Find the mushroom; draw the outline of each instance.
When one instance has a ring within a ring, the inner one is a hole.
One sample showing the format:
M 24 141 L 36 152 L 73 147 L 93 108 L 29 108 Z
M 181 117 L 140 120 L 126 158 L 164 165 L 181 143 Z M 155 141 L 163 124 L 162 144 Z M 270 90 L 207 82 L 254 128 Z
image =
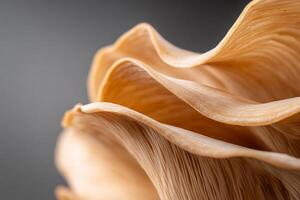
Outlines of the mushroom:
M 101 49 L 95 56 L 88 80 L 89 104 L 83 105 L 79 104 L 65 114 L 63 121 L 64 130 L 59 138 L 56 151 L 56 161 L 58 169 L 68 182 L 70 188 L 59 186 L 56 191 L 59 200 L 136 200 L 146 200 L 247 199 L 300 199 L 300 25 L 300 0 L 256 0 L 249 3 L 221 42 L 214 49 L 202 54 L 181 49 L 168 42 L 150 24 L 139 24 L 123 35 L 112 45 Z

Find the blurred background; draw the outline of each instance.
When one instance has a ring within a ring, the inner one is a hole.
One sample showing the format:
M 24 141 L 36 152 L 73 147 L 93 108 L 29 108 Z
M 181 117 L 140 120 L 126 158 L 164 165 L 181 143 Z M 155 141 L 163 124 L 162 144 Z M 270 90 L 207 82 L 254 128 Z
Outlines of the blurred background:
M 66 184 L 55 169 L 54 158 L 54 151 L 57 138 L 61 130 L 60 121 L 64 112 L 78 102 L 87 103 L 88 99 L 86 93 L 86 79 L 94 53 L 100 48 L 113 42 L 123 33 L 138 23 L 147 22 L 151 24 L 166 38 L 177 46 L 199 52 L 204 52 L 212 48 L 220 41 L 236 19 L 248 1 L 244 0 L 206 0 L 182 1 L 127 0 L 87 1 L 65 0 L 29 0 L 23 1 L 7 0 L 0 0 L 0 199 L 17 200 L 23 199 L 34 200 L 49 200 L 54 199 L 54 188 L 59 184 Z

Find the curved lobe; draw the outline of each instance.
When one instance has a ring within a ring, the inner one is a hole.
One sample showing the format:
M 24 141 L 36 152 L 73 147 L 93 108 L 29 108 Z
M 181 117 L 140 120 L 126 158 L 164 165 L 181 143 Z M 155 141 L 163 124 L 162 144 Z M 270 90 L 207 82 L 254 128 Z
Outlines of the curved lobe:
M 266 199 L 279 198 L 281 194 L 285 193 L 293 198 L 299 196 L 299 191 L 292 189 L 299 186 L 299 173 L 293 173 L 300 169 L 300 160 L 287 155 L 276 153 L 260 151 L 250 149 L 217 140 L 172 126 L 162 124 L 152 119 L 127 108 L 108 103 L 93 103 L 81 107 L 77 107 L 76 111 L 72 111 L 66 116 L 65 125 L 70 128 L 77 129 L 86 128 L 97 131 L 92 133 L 92 137 L 100 136 L 109 137 L 114 136 L 118 142 L 127 149 L 140 165 L 147 174 L 159 194 L 160 199 L 194 199 L 198 198 L 217 199 L 230 199 L 253 198 Z M 223 189 L 223 191 L 215 192 L 217 181 Z M 264 184 L 273 185 L 267 191 L 262 189 Z M 245 179 L 245 169 L 249 177 L 249 179 Z
M 198 155 L 212 157 L 220 158 L 224 158 L 238 156 L 243 156 L 255 158 L 273 164 L 278 167 L 280 167 L 300 170 L 300 160 L 286 155 L 275 153 L 266 153 L 265 155 L 263 151 L 259 151 L 253 150 L 239 146 L 213 139 L 205 136 L 172 126 L 168 125 L 162 124 L 152 119 L 133 111 L 133 110 L 110 103 L 99 102 L 97 103 L 92 103 L 81 107 L 80 110 L 86 113 L 104 112 L 108 112 L 113 113 L 124 115 L 144 124 L 152 128 L 169 140 L 173 143 L 190 152 Z

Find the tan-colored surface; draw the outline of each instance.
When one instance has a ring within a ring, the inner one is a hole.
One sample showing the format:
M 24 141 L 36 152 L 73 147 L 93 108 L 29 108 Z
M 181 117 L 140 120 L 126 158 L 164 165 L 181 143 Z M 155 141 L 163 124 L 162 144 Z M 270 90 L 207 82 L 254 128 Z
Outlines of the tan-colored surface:
M 250 3 L 224 38 L 215 48 L 205 54 L 200 54 L 180 49 L 166 41 L 149 24 L 140 24 L 126 33 L 113 45 L 100 50 L 95 57 L 89 77 L 88 87 L 91 103 L 87 105 L 78 105 L 72 110 L 66 113 L 63 123 L 65 130 L 59 140 L 56 159 L 58 168 L 69 184 L 70 190 L 63 188 L 57 189 L 57 198 L 62 199 L 81 199 L 86 200 L 109 199 L 158 199 L 171 200 L 204 199 L 300 199 L 300 86 L 300 0 L 258 0 Z

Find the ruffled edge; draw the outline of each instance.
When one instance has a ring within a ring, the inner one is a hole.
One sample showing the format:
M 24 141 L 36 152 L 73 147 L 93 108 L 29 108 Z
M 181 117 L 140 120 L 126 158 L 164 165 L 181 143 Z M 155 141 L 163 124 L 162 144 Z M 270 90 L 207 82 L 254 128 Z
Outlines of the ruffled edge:
M 154 130 L 170 142 L 191 153 L 201 156 L 222 159 L 226 158 L 239 157 L 253 158 L 279 168 L 291 170 L 300 170 L 300 159 L 286 154 L 256 150 L 218 140 L 190 131 L 169 125 L 163 124 L 153 119 L 125 107 L 115 104 L 103 102 L 98 102 L 85 105 L 76 105 L 73 110 L 66 113 L 63 122 L 63 127 L 68 127 L 72 125 L 72 118 L 74 113 L 79 112 L 87 114 L 94 114 L 104 112 L 119 115 L 130 118 L 138 123 L 141 123 Z
M 110 84 L 108 80 L 113 72 L 120 67 L 134 66 L 139 68 L 139 70 L 143 70 L 153 79 L 179 98 L 188 104 L 204 116 L 217 121 L 233 125 L 250 126 L 255 126 L 270 125 L 293 116 L 300 112 L 300 97 L 296 97 L 282 100 L 265 103 L 259 103 L 237 96 L 231 94 L 208 86 L 190 81 L 178 79 L 164 75 L 154 70 L 149 66 L 135 59 L 129 58 L 123 58 L 114 63 L 106 74 L 104 80 L 99 88 L 98 98 L 101 102 L 103 93 L 102 91 L 106 84 Z

